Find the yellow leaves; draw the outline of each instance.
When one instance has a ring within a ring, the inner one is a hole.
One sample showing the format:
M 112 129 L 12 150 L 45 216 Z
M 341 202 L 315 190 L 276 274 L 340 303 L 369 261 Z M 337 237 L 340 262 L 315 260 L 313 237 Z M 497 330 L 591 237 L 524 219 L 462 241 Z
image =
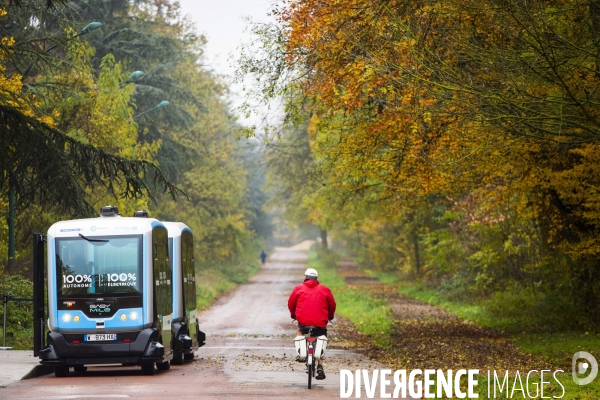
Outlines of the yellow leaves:
M 50 116 L 43 116 L 38 118 L 40 121 L 50 126 L 55 126 L 55 122 L 53 118 Z
M 430 124 L 431 122 L 432 115 L 431 112 L 427 111 L 426 110 L 423 114 L 423 122 L 427 123 L 425 124 Z
M 67 134 L 77 140 L 125 158 L 152 161 L 160 148 L 161 141 L 148 142 L 138 142 L 138 127 L 132 119 L 133 111 L 131 106 L 133 89 L 130 85 L 119 89 L 119 82 L 124 74 L 120 64 L 114 62 L 114 58 L 109 56 L 102 60 L 102 65 L 97 81 L 91 67 L 87 60 L 90 54 L 89 45 L 84 42 L 76 43 L 69 41 L 68 56 L 75 67 L 68 71 L 60 69 L 52 76 L 39 76 L 37 82 L 47 81 L 70 89 L 68 97 L 56 92 L 48 92 L 43 102 L 38 102 L 41 113 L 40 120 L 50 125 L 56 125 Z M 90 188 L 86 189 L 95 207 L 115 202 L 114 194 L 109 193 L 105 187 L 99 187 L 94 190 Z M 127 214 L 136 209 L 148 209 L 147 198 L 141 198 L 133 202 L 120 200 L 118 206 Z M 20 76 L 12 77 L 13 90 L 21 94 Z M 6 76 L 2 73 L 0 77 L 0 88 L 8 87 Z M 122 192 L 121 182 L 114 182 L 116 194 Z M 27 100 L 35 104 L 36 98 Z
M 419 131 L 419 124 L 416 122 L 412 122 L 410 125 L 410 132 L 413 134 L 417 134 Z
M 560 205 L 590 233 L 581 234 L 592 242 L 593 232 L 600 232 L 600 165 L 600 148 L 577 141 L 567 150 L 536 140 L 554 128 L 561 133 L 550 137 L 558 142 L 588 135 L 589 141 L 597 141 L 599 113 L 591 104 L 598 104 L 597 77 L 593 72 L 594 59 L 587 50 L 576 51 L 560 40 L 563 35 L 582 49 L 594 49 L 593 38 L 572 34 L 575 20 L 589 18 L 585 2 L 559 2 L 552 6 L 533 4 L 530 23 L 534 33 L 540 30 L 541 46 L 548 42 L 553 53 L 565 56 L 565 71 L 555 70 L 562 77 L 552 83 L 524 70 L 523 64 L 538 72 L 555 66 L 544 66 L 538 45 L 527 46 L 530 33 L 515 24 L 512 13 L 521 11 L 502 7 L 471 7 L 471 2 L 379 2 L 368 0 L 337 0 L 333 2 L 301 0 L 283 8 L 278 17 L 284 29 L 288 54 L 295 54 L 289 61 L 306 67 L 308 79 L 303 83 L 304 92 L 312 101 L 314 115 L 308 126 L 311 147 L 319 164 L 337 191 L 322 191 L 333 203 L 335 194 L 366 202 L 376 199 L 391 199 L 390 203 L 425 201 L 430 194 L 457 197 L 467 194 L 476 197 L 487 211 L 508 206 L 523 220 L 547 217 L 556 237 L 572 226 L 560 220 Z M 572 92 L 590 106 L 570 105 L 569 109 L 562 107 Z M 320 218 L 319 211 L 312 211 L 311 218 Z M 545 26 L 551 26 L 553 35 L 547 35 Z M 573 118 L 570 126 L 562 118 Z M 502 114 L 506 111 L 514 114 L 509 118 Z
M 7 9 L 3 7 L 0 7 L 0 17 L 3 17 L 7 15 L 8 13 Z
M 0 41 L 1 46 L 0 47 L 0 89 L 6 96 L 10 93 L 18 97 L 22 89 L 21 75 L 17 74 L 13 74 L 10 78 L 6 76 L 6 68 L 3 63 L 3 59 L 7 57 L 6 48 L 14 45 L 15 41 L 14 37 L 3 37 Z M 17 104 L 13 102 L 12 106 L 16 106 Z
M 14 45 L 15 41 L 16 40 L 12 37 L 5 37 L 1 39 L 0 44 L 3 46 L 10 47 Z M 2 16 L 1 14 L 0 17 Z
M 22 89 L 21 76 L 15 73 L 12 77 L 7 77 L 5 72 L 6 70 L 4 66 L 0 65 L 0 90 L 4 93 L 3 99 L 10 95 L 18 96 Z M 20 101 L 13 99 L 8 101 L 8 103 L 13 106 L 19 106 Z
M 308 128 L 308 134 L 310 138 L 315 138 L 317 134 L 319 122 L 321 121 L 317 114 L 315 112 L 311 117 L 309 121 Z
M 1 64 L 2 60 L 0 59 L 0 102 L 7 106 L 13 107 L 28 116 L 35 116 L 32 106 L 35 105 L 39 105 L 39 101 L 34 97 L 27 93 L 23 93 L 22 87 L 21 74 L 13 74 L 12 76 L 8 77 L 6 73 L 6 67 Z M 51 126 L 54 126 L 54 119 L 49 115 L 44 115 L 46 116 L 37 117 L 37 119 Z M 14 38 L 2 38 L 2 44 L 12 45 L 14 42 Z M 0 56 L 5 56 L 5 54 L 0 54 Z

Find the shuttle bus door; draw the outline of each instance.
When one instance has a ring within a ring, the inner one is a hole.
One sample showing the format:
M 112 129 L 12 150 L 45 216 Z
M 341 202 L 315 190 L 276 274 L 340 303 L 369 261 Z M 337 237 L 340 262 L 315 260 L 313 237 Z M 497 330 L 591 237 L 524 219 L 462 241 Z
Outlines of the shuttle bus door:
M 159 322 L 163 346 L 165 346 L 165 355 L 171 352 L 172 348 L 172 326 L 173 312 L 172 289 L 172 279 L 169 261 L 168 238 L 167 230 L 162 227 L 156 227 L 153 231 L 153 249 L 154 255 L 153 259 L 154 287 L 154 311 L 155 321 Z

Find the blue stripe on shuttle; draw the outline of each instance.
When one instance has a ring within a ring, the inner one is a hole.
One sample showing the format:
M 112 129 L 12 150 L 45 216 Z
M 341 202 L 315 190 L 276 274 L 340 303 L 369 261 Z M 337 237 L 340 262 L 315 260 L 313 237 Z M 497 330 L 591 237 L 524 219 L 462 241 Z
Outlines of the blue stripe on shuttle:
M 154 229 L 156 227 L 162 227 L 166 229 L 166 228 L 160 221 L 156 221 L 156 220 L 151 223 L 151 227 Z
M 148 307 L 149 300 L 148 296 L 149 290 L 148 284 L 149 278 L 153 276 L 152 271 L 149 270 L 148 265 L 148 257 L 147 250 L 148 252 L 147 236 L 143 234 L 143 245 L 142 268 L 143 290 L 142 298 L 143 298 L 142 306 L 143 305 L 142 317 L 142 321 L 144 325 L 150 322 L 146 320 L 146 310 L 150 308 Z M 153 257 L 153 255 L 150 256 Z
M 51 296 L 54 301 L 55 306 L 53 311 L 55 325 L 58 326 L 58 312 L 57 314 L 58 307 L 57 290 L 58 290 L 57 286 L 56 261 L 56 238 L 53 238 L 50 244 L 51 247 L 50 264 L 51 271 L 49 271 L 51 280 L 51 287 L 47 296 Z
M 105 322 L 105 329 L 141 329 L 143 326 L 143 308 L 125 308 L 117 311 L 117 312 L 112 318 L 89 318 L 80 310 L 58 310 L 58 320 L 56 324 L 56 327 L 61 330 L 78 331 L 86 331 L 92 333 L 96 331 L 96 320 Z M 134 321 L 130 319 L 129 314 L 134 311 L 138 313 L 138 319 Z M 68 322 L 64 322 L 62 318 L 64 314 L 71 314 L 71 320 Z M 128 318 L 124 321 L 119 318 L 124 313 Z M 80 316 L 80 321 L 76 323 L 73 319 L 76 316 Z

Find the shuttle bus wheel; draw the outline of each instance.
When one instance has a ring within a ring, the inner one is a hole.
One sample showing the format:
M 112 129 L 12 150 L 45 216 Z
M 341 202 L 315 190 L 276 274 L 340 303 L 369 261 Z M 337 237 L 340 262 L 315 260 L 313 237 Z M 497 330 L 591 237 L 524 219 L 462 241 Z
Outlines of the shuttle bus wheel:
M 155 373 L 154 363 L 152 362 L 148 362 L 146 363 L 142 363 L 141 366 L 142 373 L 145 375 L 154 375 Z
M 54 367 L 55 377 L 68 377 L 69 375 L 69 367 L 64 365 L 58 365 Z
M 168 361 L 167 361 L 160 363 L 156 363 L 157 370 L 158 369 L 162 371 L 165 371 L 170 369 L 170 362 Z
M 75 372 L 81 374 L 86 372 L 88 368 L 82 365 L 77 365 L 73 367 Z
M 174 353 L 174 356 L 170 363 L 173 365 L 182 365 L 183 363 L 183 353 L 176 352 L 178 353 Z
M 190 353 L 188 353 L 184 354 L 184 359 L 187 360 L 193 360 L 195 356 L 196 355 L 192 352 Z

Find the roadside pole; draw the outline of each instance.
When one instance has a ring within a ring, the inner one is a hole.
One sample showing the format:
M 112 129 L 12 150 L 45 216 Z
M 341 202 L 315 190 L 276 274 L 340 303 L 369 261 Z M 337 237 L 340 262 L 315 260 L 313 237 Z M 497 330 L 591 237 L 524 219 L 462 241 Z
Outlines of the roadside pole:
M 7 310 L 8 296 L 4 294 L 3 299 L 3 345 L 0 349 L 1 350 L 12 350 L 12 347 L 6 347 L 6 334 L 7 314 Z

